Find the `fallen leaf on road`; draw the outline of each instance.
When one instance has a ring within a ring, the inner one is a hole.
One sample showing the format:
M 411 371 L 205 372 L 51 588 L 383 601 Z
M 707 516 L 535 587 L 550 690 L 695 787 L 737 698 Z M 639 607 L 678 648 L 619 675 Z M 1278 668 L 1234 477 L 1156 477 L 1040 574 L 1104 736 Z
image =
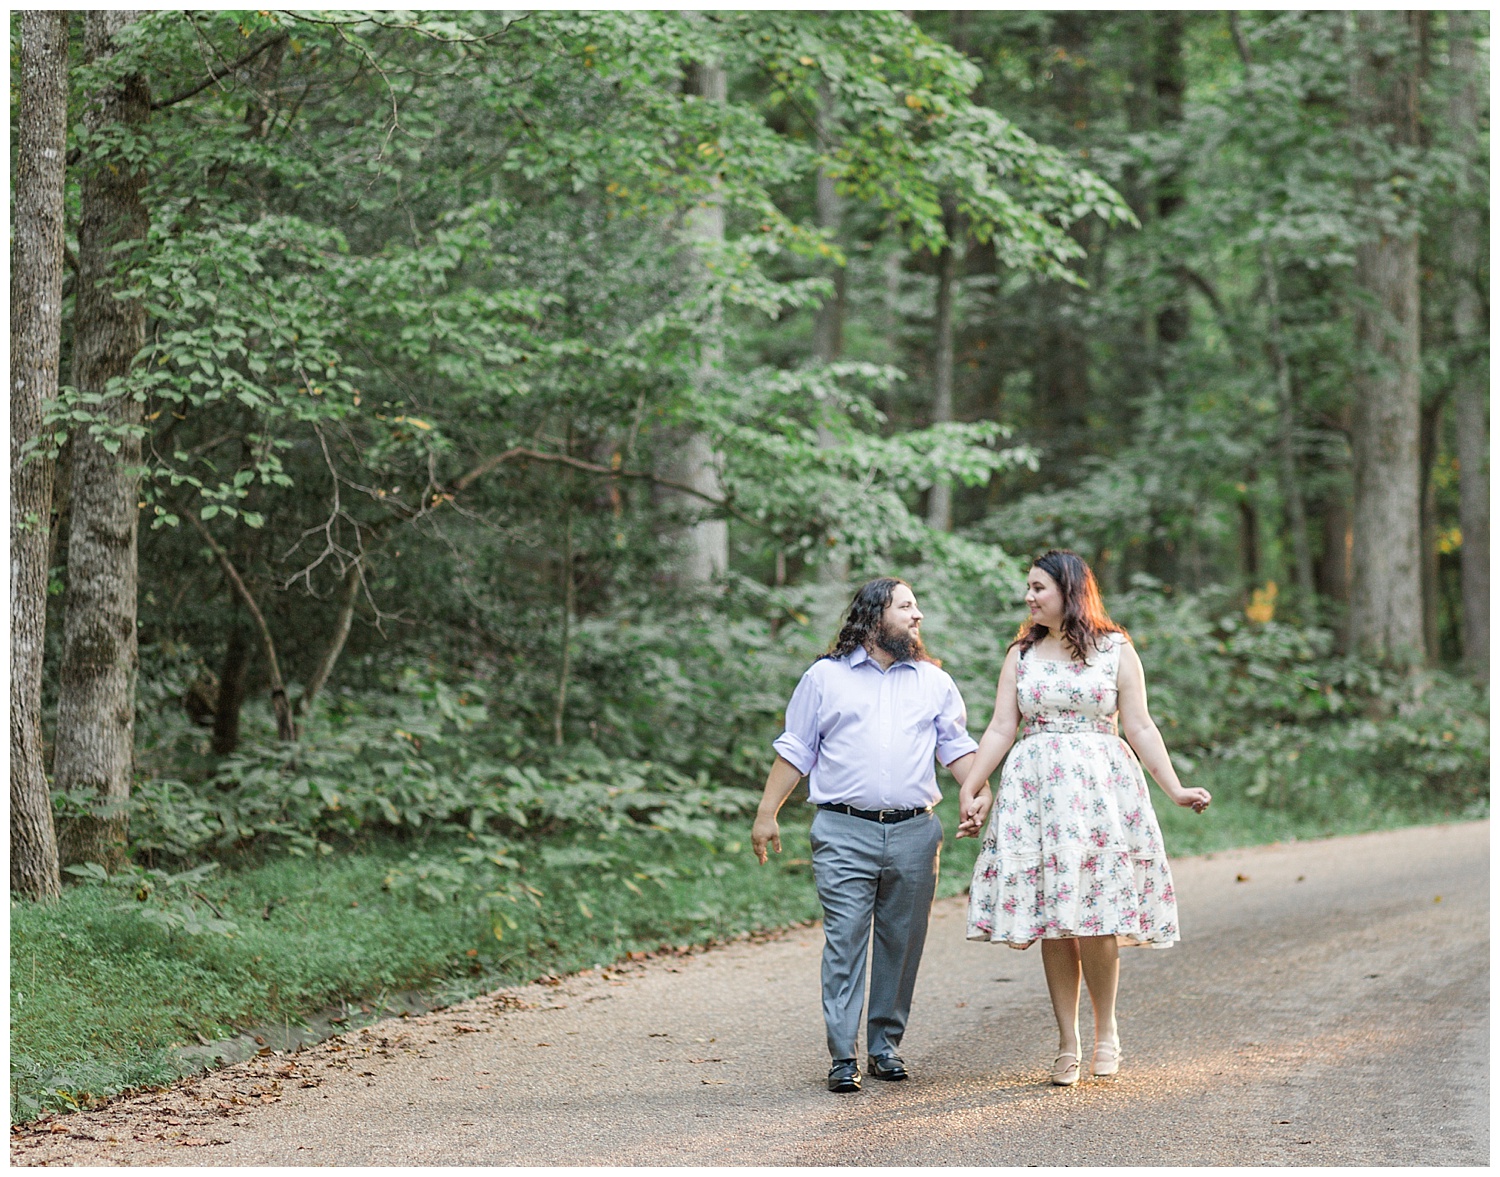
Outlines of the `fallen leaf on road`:
M 695 1058 L 687 1060 L 692 1064 L 715 1063 L 723 1063 L 725 1060 L 721 1058 Z
M 1242 873 L 1236 874 L 1236 882 L 1246 882 L 1250 881 L 1250 877 Z
M 444 1076 L 436 1076 L 432 1077 L 431 1081 L 437 1082 L 450 1081 L 452 1077 Z
M 726 1081 L 720 1080 L 712 1080 L 705 1078 L 701 1080 L 701 1084 L 712 1085 L 726 1085 Z

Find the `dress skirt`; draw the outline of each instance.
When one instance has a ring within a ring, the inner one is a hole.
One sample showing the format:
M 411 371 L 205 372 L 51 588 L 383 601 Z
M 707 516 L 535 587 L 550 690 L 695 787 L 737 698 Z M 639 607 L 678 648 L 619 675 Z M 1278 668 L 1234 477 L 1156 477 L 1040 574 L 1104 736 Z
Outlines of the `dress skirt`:
M 968 905 L 967 937 L 1023 949 L 1039 939 L 1115 935 L 1120 944 L 1167 948 L 1180 937 L 1171 872 L 1141 766 L 1126 742 L 1114 732 L 1043 730 L 1019 741 L 1009 754 L 973 876 Z

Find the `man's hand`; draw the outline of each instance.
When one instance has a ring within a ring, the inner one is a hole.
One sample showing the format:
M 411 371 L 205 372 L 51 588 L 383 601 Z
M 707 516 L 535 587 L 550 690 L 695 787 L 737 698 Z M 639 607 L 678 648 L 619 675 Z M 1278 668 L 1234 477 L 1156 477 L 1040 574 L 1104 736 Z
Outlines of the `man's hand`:
M 771 768 L 751 832 L 752 849 L 761 865 L 767 861 L 767 844 L 777 853 L 782 852 L 776 815 L 781 806 L 797 785 L 801 777 L 800 771 L 778 753 Z
M 1208 790 L 1200 787 L 1182 788 L 1172 799 L 1178 806 L 1192 808 L 1195 813 L 1200 814 L 1207 809 L 1212 799 Z
M 752 848 L 760 864 L 765 864 L 768 858 L 767 851 L 768 844 L 777 853 L 781 853 L 781 844 L 779 834 L 779 825 L 774 815 L 758 813 L 752 828 L 751 837 Z
M 975 795 L 969 797 L 964 790 L 960 793 L 960 822 L 957 833 L 958 838 L 977 837 L 982 830 L 992 802 L 992 796 L 989 784 L 986 780 Z

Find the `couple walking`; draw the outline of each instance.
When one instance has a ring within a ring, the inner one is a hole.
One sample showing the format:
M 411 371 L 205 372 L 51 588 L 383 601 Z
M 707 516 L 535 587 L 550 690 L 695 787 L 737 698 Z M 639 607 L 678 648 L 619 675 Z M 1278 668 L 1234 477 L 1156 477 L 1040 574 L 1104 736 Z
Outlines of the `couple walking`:
M 786 710 L 786 721 L 752 831 L 752 848 L 762 864 L 780 844 L 776 814 L 803 775 L 810 774 L 809 799 L 819 808 L 811 827 L 813 870 L 824 917 L 822 1000 L 830 1055 L 829 1090 L 850 1093 L 860 1088 L 857 1041 L 865 994 L 865 965 L 873 934 L 866 1036 L 869 1075 L 886 1081 L 908 1078 L 899 1055 L 935 891 L 943 832 L 933 808 L 939 798 L 934 755 L 960 784 L 960 837 L 979 835 L 989 817 L 969 896 L 967 937 L 1023 949 L 1038 940 L 1060 1039 L 1051 1082 L 1071 1086 L 1082 1073 L 1078 1020 L 1081 980 L 1086 982 L 1096 1017 L 1092 1073 L 1114 1075 L 1122 1053 L 1114 1013 L 1120 943 L 1167 947 L 1179 937 L 1171 875 L 1141 769 L 1142 762 L 1174 803 L 1201 813 L 1212 800 L 1206 789 L 1182 787 L 1147 710 L 1142 666 L 1124 631 L 1107 617 L 1091 569 L 1072 552 L 1050 551 L 1026 573 L 1028 614 L 1001 667 L 993 717 L 978 744 L 967 733 L 965 705 L 951 677 L 927 654 L 920 637 L 921 614 L 912 587 L 895 577 L 872 580 L 858 591 L 833 646 L 802 677 Z M 989 775 L 1005 761 L 997 795 L 992 797 Z

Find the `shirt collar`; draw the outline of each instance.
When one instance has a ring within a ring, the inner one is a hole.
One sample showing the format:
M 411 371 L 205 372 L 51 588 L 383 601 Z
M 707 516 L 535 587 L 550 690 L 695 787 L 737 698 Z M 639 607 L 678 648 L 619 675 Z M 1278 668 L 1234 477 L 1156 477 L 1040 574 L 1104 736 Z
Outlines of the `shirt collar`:
M 876 662 L 865 646 L 856 646 L 849 656 L 849 664 L 851 668 L 856 667 L 864 662 Z M 893 663 L 891 669 L 897 666 L 909 666 L 915 669 L 917 664 L 911 659 L 902 659 Z M 879 662 L 875 663 L 879 670 Z

